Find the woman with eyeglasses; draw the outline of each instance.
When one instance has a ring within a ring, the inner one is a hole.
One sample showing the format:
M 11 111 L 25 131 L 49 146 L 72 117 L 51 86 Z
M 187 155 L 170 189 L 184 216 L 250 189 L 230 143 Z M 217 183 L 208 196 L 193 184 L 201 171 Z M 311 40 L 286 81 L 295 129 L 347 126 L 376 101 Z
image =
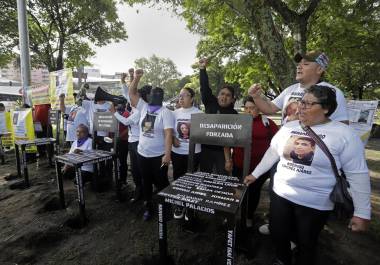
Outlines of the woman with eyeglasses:
M 325 144 L 331 153 L 338 168 L 344 171 L 349 183 L 355 209 L 350 224 L 351 231 L 363 231 L 367 229 L 371 215 L 370 196 L 370 178 L 364 154 L 364 147 L 360 139 L 347 125 L 329 118 L 337 106 L 335 90 L 325 86 L 314 85 L 305 91 L 305 94 L 299 104 L 299 121 L 292 121 L 285 124 L 272 139 L 271 144 L 260 163 L 250 175 L 246 176 L 244 181 L 247 185 L 251 185 L 274 164 L 279 161 L 275 175 L 270 205 L 270 232 L 276 248 L 276 261 L 272 264 L 281 264 L 290 265 L 292 257 L 290 241 L 296 240 L 297 247 L 296 264 L 314 264 L 316 248 L 319 234 L 334 206 L 329 196 L 336 183 L 336 179 L 330 161 L 325 153 L 315 144 L 312 159 L 306 163 L 300 161 L 307 149 L 306 144 L 307 139 L 311 139 L 304 130 L 308 125 Z M 298 148 L 297 146 L 301 144 L 302 139 L 305 146 Z M 298 160 L 294 158 L 293 153 L 297 156 Z M 309 149 L 313 149 L 311 144 Z
M 178 97 L 178 103 L 180 107 L 173 112 L 174 116 L 174 126 L 172 154 L 173 176 L 174 180 L 178 179 L 180 176 L 184 175 L 187 171 L 188 160 L 189 150 L 189 140 L 191 124 L 191 115 L 195 113 L 200 113 L 201 111 L 197 108 L 193 106 L 195 93 L 194 90 L 188 87 L 183 87 L 185 88 L 181 89 Z M 201 148 L 200 144 L 197 144 L 195 149 L 194 164 L 194 171 L 198 168 L 200 161 L 200 156 Z M 174 218 L 177 219 L 188 218 L 188 214 L 185 217 L 185 210 L 183 207 L 177 207 L 174 211 Z

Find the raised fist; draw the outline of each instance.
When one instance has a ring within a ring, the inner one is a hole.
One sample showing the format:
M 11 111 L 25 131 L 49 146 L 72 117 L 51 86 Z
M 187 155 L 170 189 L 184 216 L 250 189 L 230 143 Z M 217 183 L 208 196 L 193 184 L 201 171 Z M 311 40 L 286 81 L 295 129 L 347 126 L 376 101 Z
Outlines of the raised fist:
M 143 69 L 137 69 L 137 71 L 136 69 L 134 73 L 136 77 L 142 77 L 144 72 Z
M 253 99 L 257 98 L 261 96 L 262 89 L 260 84 L 254 84 L 249 88 L 248 92 L 248 96 L 249 94 Z
M 121 78 L 121 82 L 124 83 L 125 83 L 125 80 L 127 76 L 127 73 L 122 73 Z
M 130 68 L 128 71 L 130 75 L 133 75 L 134 73 L 134 68 Z
M 203 58 L 199 60 L 199 68 L 202 69 L 206 68 L 207 64 L 207 59 L 205 58 Z

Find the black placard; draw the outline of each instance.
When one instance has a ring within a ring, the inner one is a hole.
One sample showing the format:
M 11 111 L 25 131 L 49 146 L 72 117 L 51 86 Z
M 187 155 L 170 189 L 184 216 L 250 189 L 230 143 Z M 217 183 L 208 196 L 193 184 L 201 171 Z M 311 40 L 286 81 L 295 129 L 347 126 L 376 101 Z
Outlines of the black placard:
M 252 115 L 244 114 L 235 115 L 231 114 L 207 114 L 200 113 L 191 115 L 191 128 L 190 141 L 197 143 L 214 145 L 233 146 L 247 146 L 251 144 L 251 139 Z
M 58 117 L 56 116 L 58 116 L 58 112 L 56 111 L 50 111 L 49 116 L 50 120 L 50 124 L 55 125 L 59 122 L 56 121 L 58 121 Z
M 93 115 L 93 122 L 94 130 L 97 131 L 115 132 L 117 127 L 117 123 L 115 118 L 114 117 L 113 113 L 109 112 L 94 112 Z
M 214 214 L 220 212 L 236 214 L 241 203 L 243 197 L 247 187 L 239 181 L 238 178 L 230 176 L 213 174 L 202 172 L 196 172 L 194 173 L 187 173 L 183 176 L 172 182 L 170 186 L 161 191 L 158 195 L 164 197 L 164 201 L 167 203 L 185 207 L 198 211 Z

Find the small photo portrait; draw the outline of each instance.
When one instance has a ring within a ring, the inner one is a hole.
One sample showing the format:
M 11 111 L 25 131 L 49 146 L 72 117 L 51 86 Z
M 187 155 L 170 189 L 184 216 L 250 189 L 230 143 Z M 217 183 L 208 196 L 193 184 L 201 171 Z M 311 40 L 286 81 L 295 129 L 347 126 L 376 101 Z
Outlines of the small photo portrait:
M 283 119 L 284 123 L 295 120 L 298 120 L 298 102 L 299 102 L 301 98 L 290 98 L 287 103 L 283 113 Z
M 287 142 L 285 147 L 284 150 L 284 157 L 289 160 L 290 160 L 294 163 L 303 165 L 310 166 L 313 160 L 315 151 L 316 145 L 315 141 L 312 138 L 304 136 L 291 136 Z
M 370 112 L 369 110 L 362 110 L 360 113 L 360 115 L 358 121 L 360 123 L 367 123 Z
M 186 140 L 189 139 L 190 135 L 190 123 L 183 122 L 179 122 L 177 125 L 177 131 L 179 136 L 179 140 L 180 139 Z

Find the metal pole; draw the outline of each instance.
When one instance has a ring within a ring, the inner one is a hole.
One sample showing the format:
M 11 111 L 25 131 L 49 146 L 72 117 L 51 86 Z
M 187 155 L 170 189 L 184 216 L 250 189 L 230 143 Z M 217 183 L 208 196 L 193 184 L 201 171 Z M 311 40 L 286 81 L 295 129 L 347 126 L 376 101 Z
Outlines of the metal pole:
M 23 102 L 27 104 L 31 105 L 31 102 L 29 102 L 27 91 L 30 86 L 30 81 L 31 77 L 30 70 L 30 66 L 29 43 L 29 39 L 27 22 L 26 7 L 26 0 L 17 0 L 18 20 L 19 37 L 20 59 L 21 76 L 23 92 Z

